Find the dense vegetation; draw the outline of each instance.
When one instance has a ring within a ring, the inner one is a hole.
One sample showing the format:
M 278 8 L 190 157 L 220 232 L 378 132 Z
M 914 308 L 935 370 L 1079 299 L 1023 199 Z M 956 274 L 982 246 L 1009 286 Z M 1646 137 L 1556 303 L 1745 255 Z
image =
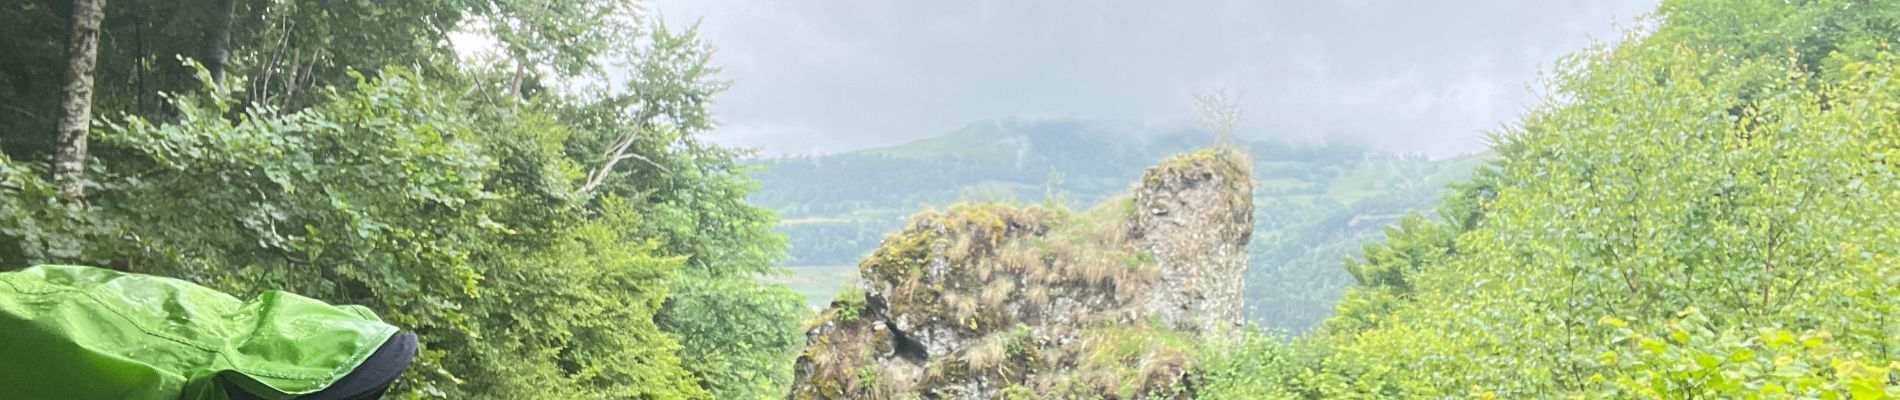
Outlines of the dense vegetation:
M 1435 217 L 1410 216 L 1348 268 L 1359 282 L 1319 334 L 1288 343 L 1260 337 L 1221 352 L 1206 367 L 1204 396 L 1227 398 L 1889 398 L 1900 396 L 1900 224 L 1900 181 L 1892 164 L 1900 152 L 1900 54 L 1890 46 L 1900 36 L 1900 4 L 1850 1 L 1753 2 L 1667 1 L 1647 26 L 1616 44 L 1589 49 L 1566 60 L 1551 78 L 1551 102 L 1496 138 L 1498 158 L 1450 195 Z
M 1070 208 L 1098 203 L 1126 190 L 1143 169 L 1176 153 L 1210 145 L 1214 136 L 1200 130 L 1141 127 L 1104 120 L 1014 120 L 981 121 L 946 135 L 899 146 L 830 155 L 760 159 L 753 161 L 767 169 L 758 175 L 764 188 L 751 199 L 785 217 L 778 230 L 788 236 L 791 248 L 787 264 L 799 271 L 822 270 L 834 265 L 852 268 L 889 233 L 903 228 L 908 215 L 920 209 L 948 208 L 952 203 L 978 201 L 1054 202 Z M 1378 238 L 1382 226 L 1411 211 L 1434 207 L 1444 184 L 1462 179 L 1481 159 L 1475 156 L 1433 161 L 1415 156 L 1398 156 L 1344 143 L 1307 143 L 1284 141 L 1254 141 L 1235 143 L 1250 155 L 1258 181 L 1255 192 L 1255 234 L 1247 283 L 1248 317 L 1274 328 L 1302 333 L 1328 317 L 1353 277 L 1338 266 L 1341 259 L 1357 253 L 1362 242 Z M 849 281 L 815 281 L 802 284 L 835 290 Z
M 0 149 L 0 270 L 42 263 L 79 263 L 187 279 L 243 296 L 277 288 L 337 303 L 365 304 L 399 327 L 419 332 L 425 349 L 396 391 L 402 398 L 760 398 L 783 394 L 801 338 L 796 324 L 807 313 L 795 293 L 754 280 L 784 254 L 772 213 L 743 202 L 757 186 L 737 160 L 746 153 L 707 144 L 697 136 L 714 125 L 705 106 L 725 85 L 694 32 L 651 23 L 619 1 L 456 0 L 380 2 L 344 1 L 113 1 L 99 10 L 96 91 L 87 99 L 96 117 L 77 142 L 92 147 L 76 175 L 58 171 L 72 147 L 54 139 L 56 121 L 71 114 L 61 88 L 71 86 L 66 73 L 68 32 L 88 1 L 29 0 L 0 6 Z M 447 33 L 472 26 L 498 41 L 498 51 L 486 58 L 461 57 L 449 50 Z M 625 78 L 609 77 L 601 68 L 606 61 L 627 65 Z
M 1090 205 L 1122 190 L 1148 164 L 1210 140 L 1197 131 L 1139 135 L 1074 121 L 980 124 L 937 140 L 843 155 L 742 161 L 751 155 L 700 140 L 715 124 L 706 105 L 727 86 L 694 29 L 668 28 L 624 2 L 605 0 L 204 0 L 23 0 L 0 6 L 0 271 L 43 263 L 85 264 L 186 279 L 244 297 L 278 288 L 336 303 L 362 304 L 421 336 L 425 350 L 395 391 L 402 398 L 775 398 L 786 394 L 806 315 L 797 293 L 756 280 L 781 264 L 852 264 L 919 207 L 979 199 Z M 1250 316 L 1303 334 L 1253 333 L 1240 340 L 1188 343 L 1163 336 L 1170 358 L 1192 350 L 1193 393 L 1206 398 L 1900 398 L 1900 118 L 1900 3 L 1853 0 L 1781 1 L 1669 0 L 1640 29 L 1564 60 L 1549 76 L 1548 102 L 1496 136 L 1493 160 L 1466 176 L 1472 157 L 1444 162 L 1376 154 L 1352 146 L 1244 143 L 1257 177 Z M 448 35 L 464 30 L 495 41 L 493 53 L 458 54 Z M 1138 337 L 1139 327 L 1099 326 L 1105 336 Z M 773 169 L 762 183 L 751 176 L 758 164 Z M 1436 214 L 1397 215 L 1436 204 Z

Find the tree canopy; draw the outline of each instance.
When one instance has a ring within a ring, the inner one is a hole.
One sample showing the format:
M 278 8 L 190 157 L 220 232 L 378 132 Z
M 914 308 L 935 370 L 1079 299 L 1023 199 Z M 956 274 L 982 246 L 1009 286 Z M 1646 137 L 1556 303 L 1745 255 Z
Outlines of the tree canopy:
M 1900 394 L 1900 291 L 1900 257 L 1894 216 L 1900 191 L 1891 159 L 1900 153 L 1896 54 L 1890 46 L 1900 33 L 1900 6 L 1850 1 L 1760 2 L 1666 1 L 1650 22 L 1621 40 L 1573 55 L 1552 72 L 1550 102 L 1496 137 L 1499 158 L 1451 194 L 1437 216 L 1410 216 L 1348 267 L 1358 281 L 1321 334 L 1286 344 L 1257 338 L 1208 375 L 1216 393 L 1233 397 L 1376 398 L 1889 398 Z
M 68 1 L 30 1 L 2 6 L 0 100 L 10 115 L 0 126 L 0 268 L 46 263 L 76 263 L 181 278 L 240 295 L 277 288 L 336 303 L 369 305 L 391 323 L 419 333 L 425 350 L 395 391 L 403 398 L 753 398 L 783 393 L 798 344 L 797 323 L 807 312 L 795 293 L 754 280 L 784 255 L 784 239 L 770 230 L 777 216 L 743 201 L 758 186 L 736 160 L 747 151 L 707 144 L 697 136 L 716 125 L 706 106 L 726 86 L 695 28 L 676 29 L 641 16 L 637 7 L 615 1 L 196 1 L 183 3 L 123 0 L 106 5 L 97 91 L 84 198 L 65 198 L 47 177 L 60 78 Z M 449 33 L 468 30 L 495 38 L 502 57 L 485 59 L 458 56 L 448 45 Z M 609 79 L 600 67 L 612 61 L 634 66 L 629 77 Z M 603 79 L 604 86 L 567 88 L 573 79 Z

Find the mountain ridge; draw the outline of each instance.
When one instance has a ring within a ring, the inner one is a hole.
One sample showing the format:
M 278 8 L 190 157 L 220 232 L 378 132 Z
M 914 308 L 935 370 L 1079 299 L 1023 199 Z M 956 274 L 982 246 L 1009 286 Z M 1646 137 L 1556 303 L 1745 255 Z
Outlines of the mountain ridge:
M 1056 203 L 1073 208 L 1096 203 L 1126 191 L 1144 168 L 1170 156 L 1211 145 L 1212 136 L 1193 129 L 1160 127 L 1096 119 L 1009 119 L 980 120 L 942 135 L 898 145 L 827 155 L 755 159 L 763 189 L 750 199 L 781 214 L 779 232 L 787 234 L 792 247 L 786 266 L 829 266 L 834 271 L 848 269 L 918 210 L 943 209 L 962 202 Z M 1383 227 L 1405 214 L 1434 206 L 1444 183 L 1459 181 L 1486 156 L 1481 154 L 1442 160 L 1391 154 L 1352 144 L 1251 140 L 1234 146 L 1251 158 L 1256 178 L 1256 236 L 1248 315 L 1255 320 L 1299 332 L 1331 313 L 1331 305 L 1351 281 L 1339 260 L 1356 254 L 1360 243 L 1379 238 Z M 806 291 L 813 306 L 821 306 L 842 282 L 818 282 Z

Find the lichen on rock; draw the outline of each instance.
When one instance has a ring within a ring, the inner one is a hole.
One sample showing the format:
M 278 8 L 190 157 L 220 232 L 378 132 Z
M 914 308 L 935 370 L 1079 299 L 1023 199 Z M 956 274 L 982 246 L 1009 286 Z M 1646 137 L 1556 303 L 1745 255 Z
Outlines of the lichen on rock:
M 1226 334 L 1239 317 L 1240 292 L 1252 222 L 1251 177 L 1244 156 L 1228 148 L 1182 155 L 1148 169 L 1129 197 L 1111 200 L 1082 213 L 1052 207 L 978 203 L 918 214 L 904 230 L 893 234 L 861 264 L 855 290 L 836 301 L 810 325 L 806 352 L 798 359 L 791 399 L 921 398 L 1176 398 L 1189 396 L 1183 378 L 1192 365 L 1190 342 L 1204 336 Z

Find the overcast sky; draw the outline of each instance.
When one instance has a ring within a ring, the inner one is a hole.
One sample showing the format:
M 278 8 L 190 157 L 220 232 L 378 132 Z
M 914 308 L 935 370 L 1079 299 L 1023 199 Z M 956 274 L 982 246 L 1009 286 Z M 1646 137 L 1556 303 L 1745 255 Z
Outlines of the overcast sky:
M 1187 123 L 1192 114 L 1187 92 L 1222 86 L 1245 90 L 1243 135 L 1258 137 L 1343 138 L 1395 151 L 1440 156 L 1481 150 L 1485 131 L 1513 121 L 1539 100 L 1528 87 L 1560 57 L 1598 40 L 1610 40 L 1655 6 L 1656 0 L 1543 1 L 1539 0 L 1125 1 L 657 0 L 651 7 L 677 28 L 698 20 L 734 88 L 716 99 L 715 111 L 723 125 L 708 136 L 718 142 L 762 149 L 768 154 L 818 154 L 895 144 L 945 133 L 974 121 L 1003 117 L 1106 118 L 1146 123 Z

